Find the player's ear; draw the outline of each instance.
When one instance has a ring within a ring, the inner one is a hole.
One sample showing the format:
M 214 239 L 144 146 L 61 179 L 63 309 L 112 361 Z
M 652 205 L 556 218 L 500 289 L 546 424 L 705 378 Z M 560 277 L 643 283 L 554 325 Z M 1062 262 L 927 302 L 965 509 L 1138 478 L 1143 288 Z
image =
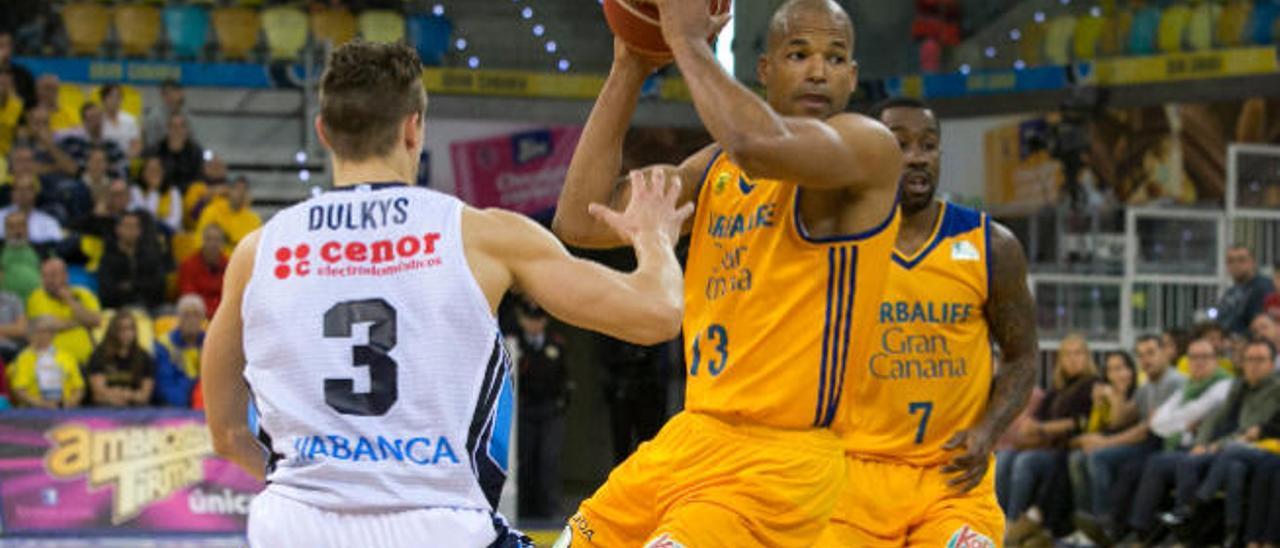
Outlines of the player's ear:
M 850 59 L 850 68 L 852 75 L 852 79 L 853 85 L 851 91 L 851 95 L 857 92 L 858 84 L 858 80 L 860 72 L 859 63 L 855 60 Z
M 404 133 L 403 143 L 407 150 L 419 150 L 424 140 L 423 118 L 421 113 L 414 113 L 404 119 L 402 130 Z
M 767 82 L 767 76 L 769 68 L 768 63 L 767 53 L 759 55 L 757 62 L 757 78 L 759 82 Z
M 327 149 L 332 149 L 324 130 L 324 125 L 321 116 L 317 115 L 314 120 L 314 129 L 322 145 Z

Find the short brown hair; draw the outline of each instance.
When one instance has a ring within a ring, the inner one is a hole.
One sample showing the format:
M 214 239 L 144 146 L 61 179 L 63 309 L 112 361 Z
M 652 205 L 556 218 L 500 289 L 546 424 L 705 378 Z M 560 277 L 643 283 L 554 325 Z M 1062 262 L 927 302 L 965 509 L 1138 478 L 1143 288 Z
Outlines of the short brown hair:
M 427 98 L 422 85 L 422 64 L 416 52 L 403 43 L 387 44 L 355 40 L 334 50 L 330 55 L 321 81 L 320 100 L 320 114 L 325 135 L 334 154 L 346 160 L 359 161 L 387 154 L 394 145 L 400 125 L 406 117 L 425 112 Z

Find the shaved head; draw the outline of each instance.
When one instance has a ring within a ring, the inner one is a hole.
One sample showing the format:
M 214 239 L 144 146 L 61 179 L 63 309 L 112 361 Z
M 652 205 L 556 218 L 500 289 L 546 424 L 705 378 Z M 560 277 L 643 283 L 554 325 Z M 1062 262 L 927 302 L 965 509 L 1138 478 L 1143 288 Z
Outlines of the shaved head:
M 796 31 L 798 27 L 814 25 L 832 25 L 840 28 L 848 40 L 848 46 L 851 53 L 853 47 L 854 31 L 851 19 L 845 10 L 834 0 L 787 0 L 774 14 L 769 25 L 767 39 L 767 48 L 772 49 L 785 44 L 786 38 Z

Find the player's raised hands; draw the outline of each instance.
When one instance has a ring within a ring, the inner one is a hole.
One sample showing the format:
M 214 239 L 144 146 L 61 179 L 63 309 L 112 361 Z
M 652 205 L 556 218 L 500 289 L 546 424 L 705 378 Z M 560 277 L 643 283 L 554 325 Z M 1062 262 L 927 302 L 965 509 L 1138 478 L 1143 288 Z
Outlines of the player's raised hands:
M 677 175 L 668 180 L 666 170 L 658 168 L 645 171 L 633 171 L 630 175 L 630 201 L 624 211 L 618 212 L 603 205 L 594 203 L 589 206 L 590 213 L 609 226 L 628 242 L 635 245 L 640 238 L 650 235 L 663 238 L 672 245 L 679 239 L 683 222 L 692 214 L 694 207 L 692 203 L 676 208 L 682 182 Z

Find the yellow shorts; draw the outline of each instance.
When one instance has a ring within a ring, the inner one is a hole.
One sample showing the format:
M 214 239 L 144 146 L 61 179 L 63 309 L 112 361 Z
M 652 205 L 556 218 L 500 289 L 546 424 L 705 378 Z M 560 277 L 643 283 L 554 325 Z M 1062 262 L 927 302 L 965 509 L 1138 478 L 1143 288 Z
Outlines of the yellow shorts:
M 808 548 L 814 544 L 831 517 L 844 480 L 845 464 L 839 439 L 828 430 L 788 431 L 752 425 L 732 424 L 703 414 L 683 412 L 670 419 L 653 441 L 641 445 L 635 453 L 611 473 L 606 483 L 571 516 L 565 534 L 573 536 L 567 546 L 697 548 L 766 546 Z
M 988 471 L 982 482 L 970 492 L 961 494 L 946 484 L 951 476 L 942 473 L 941 466 L 923 467 L 866 460 L 849 457 L 847 461 L 847 479 L 831 523 L 817 545 L 826 548 L 843 547 L 904 547 L 990 548 L 1002 546 L 1005 523 L 994 493 L 994 464 Z

